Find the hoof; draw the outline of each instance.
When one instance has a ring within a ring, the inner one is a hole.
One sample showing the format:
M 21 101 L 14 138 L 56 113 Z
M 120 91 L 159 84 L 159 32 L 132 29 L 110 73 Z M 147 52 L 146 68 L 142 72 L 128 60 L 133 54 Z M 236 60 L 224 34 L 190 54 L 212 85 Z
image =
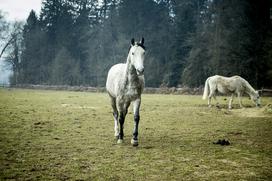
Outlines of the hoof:
M 131 139 L 131 142 L 132 146 L 136 146 L 134 147 L 138 146 L 138 140 Z
M 117 142 L 117 144 L 122 144 L 123 143 L 123 139 L 118 139 Z

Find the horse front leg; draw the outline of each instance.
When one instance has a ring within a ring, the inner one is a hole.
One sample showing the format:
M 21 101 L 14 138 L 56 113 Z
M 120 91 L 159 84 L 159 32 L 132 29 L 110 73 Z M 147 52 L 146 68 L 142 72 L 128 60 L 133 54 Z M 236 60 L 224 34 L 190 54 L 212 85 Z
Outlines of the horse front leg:
M 118 143 L 123 143 L 124 133 L 124 125 L 125 119 L 127 112 L 128 106 L 129 108 L 129 103 L 125 104 L 127 103 L 120 103 L 118 104 L 119 118 L 120 130 L 119 132 L 118 139 L 117 143 L 120 144 Z
M 123 139 L 124 135 L 123 129 L 125 118 L 124 112 L 122 112 L 124 111 L 120 112 L 119 119 L 120 129 L 118 137 L 118 141 L 117 142 L 118 144 L 123 143 Z
M 232 93 L 229 101 L 228 108 L 228 109 L 232 109 L 232 105 L 234 94 Z
M 238 91 L 237 95 L 240 107 L 241 108 L 243 108 L 241 100 L 241 93 L 239 92 Z
M 134 125 L 133 138 L 131 140 L 131 144 L 134 146 L 138 146 L 138 127 L 140 119 L 139 109 L 140 109 L 141 100 L 140 98 L 138 99 L 134 102 L 133 112 L 134 110 Z

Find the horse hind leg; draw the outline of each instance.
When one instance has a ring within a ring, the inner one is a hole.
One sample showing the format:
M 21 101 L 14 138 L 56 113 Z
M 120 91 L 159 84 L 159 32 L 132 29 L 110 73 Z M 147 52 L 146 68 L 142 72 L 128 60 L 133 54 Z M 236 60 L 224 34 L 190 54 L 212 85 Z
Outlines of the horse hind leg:
M 118 121 L 118 111 L 116 105 L 116 99 L 112 97 L 111 98 L 111 105 L 113 110 L 114 124 L 114 133 L 115 131 L 114 135 L 117 139 L 119 134 Z
M 216 107 L 219 108 L 220 108 L 219 105 L 219 103 L 216 97 L 216 95 L 213 96 L 213 97 L 216 102 Z
M 215 91 L 211 90 L 208 97 L 208 107 L 211 107 L 211 98 L 214 97 L 214 92 Z

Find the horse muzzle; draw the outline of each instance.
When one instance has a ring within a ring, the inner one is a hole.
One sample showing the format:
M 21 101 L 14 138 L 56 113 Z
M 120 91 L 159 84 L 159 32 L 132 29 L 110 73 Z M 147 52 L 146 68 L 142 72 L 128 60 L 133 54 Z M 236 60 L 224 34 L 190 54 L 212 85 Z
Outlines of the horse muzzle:
M 142 69 L 136 69 L 137 75 L 140 76 L 144 74 L 144 68 L 140 68 Z

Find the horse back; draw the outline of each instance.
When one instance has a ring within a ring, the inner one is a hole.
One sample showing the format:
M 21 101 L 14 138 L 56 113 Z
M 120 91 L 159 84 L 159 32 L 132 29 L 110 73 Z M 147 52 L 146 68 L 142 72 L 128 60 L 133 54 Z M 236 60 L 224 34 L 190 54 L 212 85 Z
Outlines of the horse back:
M 226 77 L 217 75 L 210 77 L 209 81 L 210 81 L 211 86 L 212 86 L 217 90 L 222 93 L 230 93 L 239 92 L 243 91 L 244 87 L 244 82 L 245 80 L 239 76 Z

